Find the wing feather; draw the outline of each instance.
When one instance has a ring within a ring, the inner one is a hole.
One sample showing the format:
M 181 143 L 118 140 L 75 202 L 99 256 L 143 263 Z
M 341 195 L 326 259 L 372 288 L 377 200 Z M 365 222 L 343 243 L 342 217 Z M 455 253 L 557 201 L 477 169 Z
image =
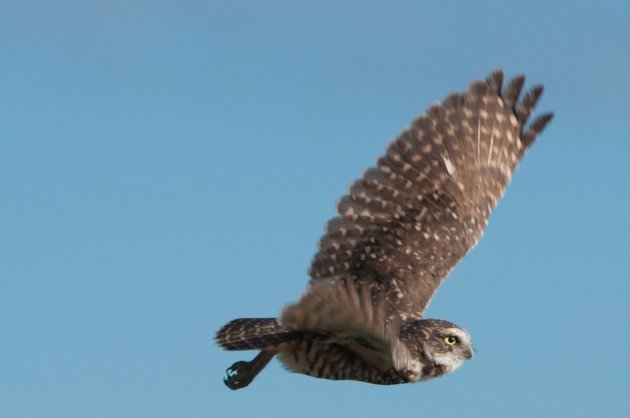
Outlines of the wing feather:
M 298 303 L 286 307 L 281 316 L 280 322 L 284 328 L 324 336 L 329 336 L 332 341 L 353 351 L 374 366 L 386 370 L 393 367 L 400 371 L 411 368 L 412 357 L 407 348 L 399 339 L 399 322 L 397 317 L 391 319 L 387 317 L 386 301 L 383 293 L 350 281 L 328 280 L 313 283 L 309 292 L 304 295 Z
M 440 284 L 461 258 L 476 245 L 484 230 L 490 214 L 500 199 L 517 165 L 527 149 L 551 119 L 552 114 L 543 114 L 527 127 L 527 121 L 543 91 L 539 85 L 518 99 L 525 80 L 523 75 L 513 78 L 503 90 L 503 72 L 497 69 L 487 79 L 471 83 L 465 93 L 451 93 L 442 102 L 432 105 L 391 143 L 374 168 L 369 168 L 338 203 L 339 216 L 329 222 L 310 269 L 311 285 L 301 303 L 339 317 L 335 321 L 346 321 L 383 341 L 387 340 L 383 331 L 374 329 L 374 311 L 370 311 L 364 301 L 352 299 L 333 285 L 334 292 L 320 283 L 343 283 L 347 287 L 364 288 L 383 293 L 388 317 L 420 317 Z M 352 318 L 358 311 L 371 318 L 365 323 Z M 295 307 L 284 312 L 287 320 L 303 309 Z M 328 305 L 348 303 L 352 308 L 335 308 Z M 331 325 L 329 318 L 316 326 L 325 328 Z

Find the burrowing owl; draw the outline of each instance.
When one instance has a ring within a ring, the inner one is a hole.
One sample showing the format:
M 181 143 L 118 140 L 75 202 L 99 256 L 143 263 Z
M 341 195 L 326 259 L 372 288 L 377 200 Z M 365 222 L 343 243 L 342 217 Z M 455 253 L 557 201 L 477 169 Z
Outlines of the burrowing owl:
M 487 80 L 473 82 L 465 93 L 452 93 L 441 103 L 432 105 L 390 144 L 384 156 L 356 182 L 338 204 L 339 216 L 329 222 L 311 266 L 309 288 L 298 302 L 285 308 L 278 318 L 236 319 L 225 325 L 216 335 L 216 342 L 226 350 L 261 350 L 252 362 L 236 362 L 227 370 L 226 385 L 233 390 L 246 387 L 276 354 L 290 371 L 327 379 L 349 379 L 378 384 L 393 384 L 421 381 L 449 373 L 473 356 L 470 334 L 456 325 L 443 320 L 423 319 L 424 312 L 433 294 L 454 266 L 477 242 L 485 229 L 489 215 L 499 200 L 521 158 L 552 117 L 551 113 L 544 114 L 528 124 L 528 119 L 543 90 L 542 86 L 536 86 L 519 99 L 525 76 L 516 76 L 503 88 L 503 73 L 499 70 L 491 74 Z

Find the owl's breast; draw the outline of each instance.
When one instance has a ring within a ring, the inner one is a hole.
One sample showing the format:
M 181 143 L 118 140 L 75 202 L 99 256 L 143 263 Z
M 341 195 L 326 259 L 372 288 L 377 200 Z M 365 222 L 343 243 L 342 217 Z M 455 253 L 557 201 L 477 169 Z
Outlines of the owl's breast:
M 410 380 L 405 378 L 404 374 L 396 370 L 386 358 L 385 353 L 371 355 L 361 354 L 348 346 L 336 342 L 328 337 L 313 335 L 306 335 L 302 340 L 283 345 L 278 352 L 278 356 L 285 367 L 291 371 L 319 378 L 334 380 L 353 380 L 385 385 L 406 383 Z

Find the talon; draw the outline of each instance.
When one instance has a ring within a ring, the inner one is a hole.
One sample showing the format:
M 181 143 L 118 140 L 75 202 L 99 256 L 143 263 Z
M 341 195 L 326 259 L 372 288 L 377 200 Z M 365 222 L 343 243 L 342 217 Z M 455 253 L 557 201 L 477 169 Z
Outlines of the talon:
M 226 374 L 230 377 L 235 376 L 240 373 L 244 372 L 248 364 L 249 363 L 244 361 L 240 361 L 235 363 L 227 369 L 226 370 Z
M 226 370 L 226 376 L 223 380 L 225 385 L 232 390 L 236 390 L 248 386 L 252 381 L 254 376 L 251 376 L 249 372 L 250 370 L 250 363 L 245 361 L 240 361 L 235 363 Z
M 243 388 L 249 385 L 257 375 L 269 362 L 275 354 L 274 352 L 261 351 L 251 362 L 241 361 L 236 362 L 226 370 L 226 376 L 223 380 L 225 385 L 230 389 L 235 390 Z

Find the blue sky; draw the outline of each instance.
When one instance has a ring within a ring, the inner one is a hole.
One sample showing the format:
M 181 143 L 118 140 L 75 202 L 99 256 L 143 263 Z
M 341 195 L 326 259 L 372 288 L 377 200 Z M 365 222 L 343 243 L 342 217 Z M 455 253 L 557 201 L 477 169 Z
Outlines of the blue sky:
M 627 417 L 630 406 L 630 216 L 630 104 L 630 6 L 621 1 L 600 3 L 480 2 L 288 1 L 14 1 L 0 1 L 0 389 L 1 417 L 319 417 L 323 416 L 524 417 Z M 334 215 L 334 203 L 410 121 L 428 105 L 500 66 L 508 76 L 521 72 L 547 88 L 537 111 L 555 111 L 556 117 L 523 162 L 478 247 L 459 265 L 435 296 L 427 315 L 457 322 L 472 333 L 478 356 L 452 375 L 426 383 L 386 387 L 350 382 L 332 382 L 286 373 L 275 360 L 248 389 L 230 392 L 221 381 L 226 366 L 255 354 L 223 352 L 212 343 L 213 333 L 225 322 L 238 316 L 273 316 L 302 293 L 308 279 L 306 271 L 326 221 Z

